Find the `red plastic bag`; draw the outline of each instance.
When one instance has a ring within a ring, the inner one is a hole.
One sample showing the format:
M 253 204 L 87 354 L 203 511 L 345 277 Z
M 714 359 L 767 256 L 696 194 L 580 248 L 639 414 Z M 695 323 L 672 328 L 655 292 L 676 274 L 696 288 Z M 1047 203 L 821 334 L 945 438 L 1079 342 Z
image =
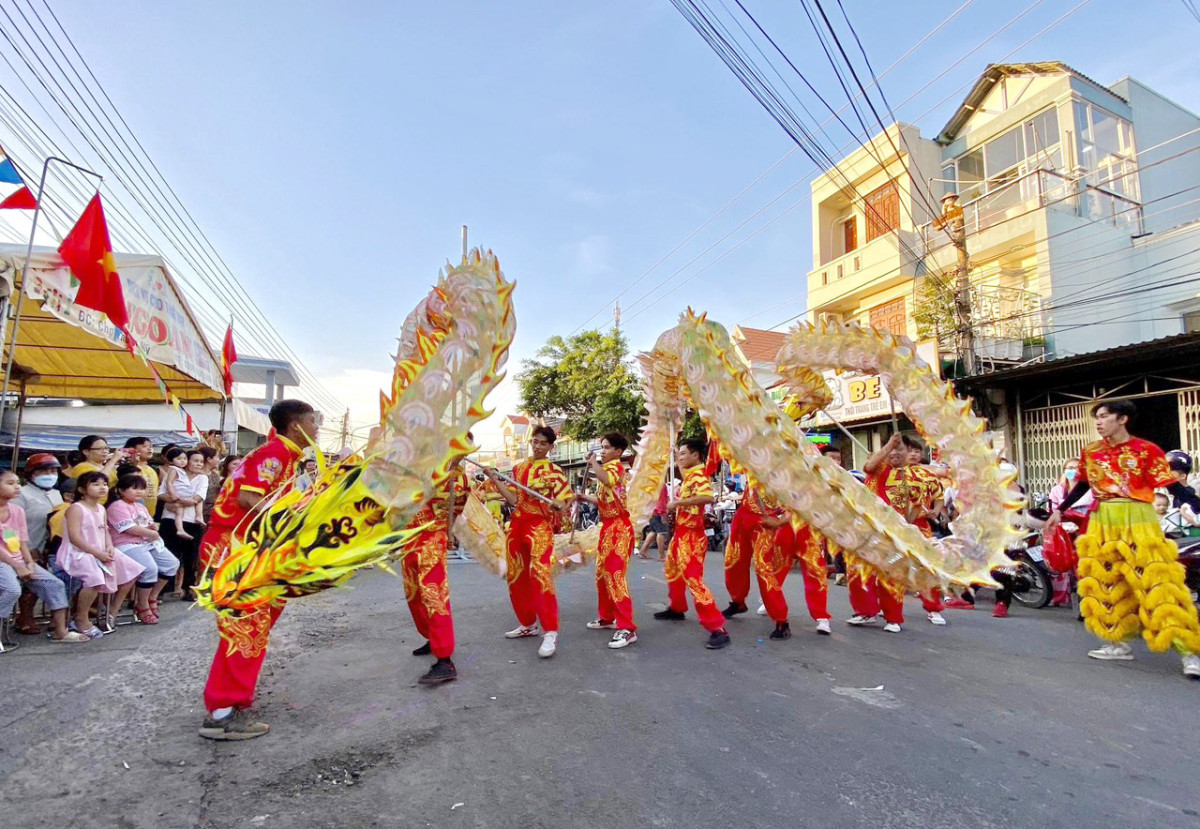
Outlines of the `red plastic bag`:
M 1043 553 L 1046 563 L 1051 570 L 1057 573 L 1066 573 L 1073 572 L 1078 563 L 1078 558 L 1072 537 L 1059 525 L 1049 537 L 1043 539 Z

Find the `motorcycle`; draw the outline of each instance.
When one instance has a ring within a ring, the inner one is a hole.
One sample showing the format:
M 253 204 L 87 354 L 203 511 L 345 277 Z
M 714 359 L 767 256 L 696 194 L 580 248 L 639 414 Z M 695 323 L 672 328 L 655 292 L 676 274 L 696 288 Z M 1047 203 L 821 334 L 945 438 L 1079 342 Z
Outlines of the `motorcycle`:
M 1178 550 L 1177 561 L 1185 568 L 1185 583 L 1192 595 L 1193 601 L 1200 602 L 1200 537 L 1189 535 L 1193 528 L 1181 517 L 1179 509 L 1169 511 L 1163 519 L 1167 537 L 1177 542 Z
M 1005 551 L 1013 563 L 1002 569 L 1010 582 L 1013 599 L 1025 607 L 1042 608 L 1049 604 L 1053 595 L 1051 573 L 1045 562 L 1040 541 L 1040 531 L 1031 531 L 1025 535 L 1017 545 Z

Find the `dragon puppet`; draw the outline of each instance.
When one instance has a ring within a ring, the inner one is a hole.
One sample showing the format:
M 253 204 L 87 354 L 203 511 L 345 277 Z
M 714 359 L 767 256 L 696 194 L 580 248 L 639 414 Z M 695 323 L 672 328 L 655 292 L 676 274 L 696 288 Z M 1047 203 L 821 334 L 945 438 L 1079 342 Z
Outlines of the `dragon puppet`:
M 854 324 L 801 325 L 791 330 L 777 357 L 777 370 L 790 390 L 785 413 L 752 378 L 722 326 L 688 310 L 677 325 L 659 337 L 652 352 L 641 356 L 648 421 L 641 434 L 628 493 L 628 508 L 638 533 L 649 520 L 668 468 L 674 428 L 680 425 L 688 408 L 694 409 L 734 462 L 762 486 L 767 495 L 840 546 L 900 585 L 921 593 L 953 585 L 994 584 L 990 571 L 1009 562 L 1003 551 L 1015 534 L 1011 521 L 1021 505 L 983 437 L 985 425 L 917 355 L 912 341 Z M 949 463 L 957 482 L 959 514 L 947 539 L 929 539 L 841 467 L 822 456 L 806 438 L 795 420 L 827 406 L 832 396 L 820 371 L 831 369 L 875 373 L 918 428 Z
M 500 382 L 515 329 L 511 283 L 504 278 L 495 255 L 475 249 L 457 266 L 446 265 L 433 289 L 407 317 L 401 330 L 390 394 L 381 394 L 381 417 L 362 456 L 327 465 L 317 452 L 321 470 L 314 484 L 303 492 L 290 487 L 263 501 L 231 543 L 230 549 L 205 575 L 196 592 L 198 605 L 225 616 L 236 617 L 336 586 L 367 565 L 386 566 L 400 554 L 403 543 L 421 527 L 408 527 L 424 502 L 473 448 L 466 435 L 472 426 L 490 414 L 484 407 L 485 396 Z

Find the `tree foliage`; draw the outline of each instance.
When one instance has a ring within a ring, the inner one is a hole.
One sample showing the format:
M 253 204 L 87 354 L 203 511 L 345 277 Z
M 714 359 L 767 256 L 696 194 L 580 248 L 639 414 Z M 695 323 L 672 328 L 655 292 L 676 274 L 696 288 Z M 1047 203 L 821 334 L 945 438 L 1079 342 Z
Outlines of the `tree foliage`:
M 629 361 L 627 340 L 617 331 L 586 330 L 567 338 L 552 336 L 538 352 L 536 358 L 523 361 L 523 369 L 517 376 L 522 411 L 537 417 L 561 417 L 566 421 L 561 431 L 574 439 L 587 440 L 610 431 L 619 432 L 634 440 L 645 416 L 639 381 Z

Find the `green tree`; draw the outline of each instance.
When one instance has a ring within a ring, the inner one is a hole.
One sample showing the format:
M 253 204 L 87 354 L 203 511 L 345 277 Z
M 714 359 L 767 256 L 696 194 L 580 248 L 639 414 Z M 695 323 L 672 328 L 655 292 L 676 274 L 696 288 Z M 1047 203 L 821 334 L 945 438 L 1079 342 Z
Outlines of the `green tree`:
M 552 336 L 538 352 L 536 358 L 523 361 L 523 369 L 517 376 L 522 410 L 534 416 L 565 418 L 563 432 L 572 438 L 586 440 L 610 431 L 618 431 L 633 441 L 644 419 L 645 411 L 639 382 L 629 361 L 627 340 L 617 331 L 586 330 L 567 338 Z

